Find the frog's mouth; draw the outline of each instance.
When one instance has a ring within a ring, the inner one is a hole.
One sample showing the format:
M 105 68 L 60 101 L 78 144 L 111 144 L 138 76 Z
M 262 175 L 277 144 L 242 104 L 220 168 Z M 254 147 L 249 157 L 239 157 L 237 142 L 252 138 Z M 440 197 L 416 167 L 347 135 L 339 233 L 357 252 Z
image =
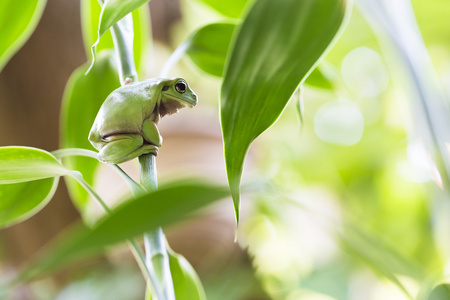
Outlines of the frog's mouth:
M 191 108 L 196 105 L 197 101 L 197 99 L 196 95 L 192 95 L 191 94 L 192 98 L 184 97 L 179 97 L 171 95 L 164 100 L 163 100 L 159 108 L 159 112 L 161 117 L 165 115 L 170 115 L 176 113 L 180 109 L 185 107 L 189 107 Z
M 167 95 L 170 100 L 175 101 L 182 103 L 186 106 L 188 107 L 192 107 L 196 105 L 197 103 L 197 95 L 193 93 L 188 93 L 190 94 L 185 93 L 187 94 L 179 95 L 180 96 L 174 95 Z

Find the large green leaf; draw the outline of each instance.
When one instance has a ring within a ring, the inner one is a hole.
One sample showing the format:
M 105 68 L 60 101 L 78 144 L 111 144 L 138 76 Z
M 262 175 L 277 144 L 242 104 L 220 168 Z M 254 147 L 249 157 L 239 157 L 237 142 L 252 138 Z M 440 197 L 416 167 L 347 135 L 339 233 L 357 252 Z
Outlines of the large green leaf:
M 23 0 L 19 1 L 15 0 L 2 0 L 0 3 L 0 35 L 1 39 L 0 46 L 0 72 L 12 56 L 21 48 L 31 35 L 36 27 L 39 21 L 46 4 L 46 0 Z
M 57 187 L 59 179 L 57 177 L 51 178 L 13 184 L 0 184 L 0 228 L 6 227 L 25 220 L 40 211 L 52 198 Z
M 67 175 L 71 172 L 66 168 L 52 155 L 44 150 L 28 147 L 23 147 L 11 146 L 9 147 L 0 147 L 0 184 L 7 184 L 18 183 L 66 175 Z
M 221 21 L 223 22 L 211 23 L 199 28 L 190 36 L 186 42 L 185 52 L 194 64 L 203 71 L 213 76 L 222 77 L 230 45 L 234 31 L 237 27 L 237 23 L 232 21 Z M 332 85 L 329 79 L 325 76 L 318 66 L 309 74 L 305 81 L 307 85 L 314 87 L 326 89 L 331 89 Z
M 221 91 L 221 119 L 228 179 L 234 203 L 237 221 L 239 217 L 239 188 L 245 156 L 252 141 L 276 121 L 301 82 L 324 54 L 331 44 L 343 22 L 347 9 L 347 0 L 285 0 L 281 1 L 265 0 L 257 0 L 250 10 L 239 30 L 225 73 Z
M 92 45 L 92 53 L 95 59 L 96 47 L 100 40 L 103 34 L 127 15 L 137 9 L 150 0 L 105 0 L 101 10 L 100 17 L 97 30 L 97 38 L 96 42 Z
M 226 1 L 220 0 L 201 0 L 201 1 L 225 16 L 232 18 L 239 18 L 242 14 L 246 5 L 247 5 L 248 0 L 230 0 Z
M 221 22 L 219 23 L 213 23 L 205 25 L 192 34 L 187 42 L 188 46 L 186 50 L 186 53 L 193 63 L 205 72 L 218 77 L 222 76 L 225 63 L 232 35 L 236 27 L 236 23 L 226 22 Z
M 142 7 L 132 12 L 134 34 L 133 45 L 133 49 L 136 65 L 139 70 L 142 65 L 143 57 L 149 44 L 151 34 L 150 15 L 149 10 L 147 6 L 142 6 Z M 91 47 L 95 42 L 98 36 L 98 27 L 101 8 L 97 0 L 81 0 L 81 8 L 82 30 L 86 52 L 89 56 L 91 52 Z M 97 53 L 104 49 L 115 49 L 110 31 L 106 31 L 103 35 L 97 46 Z
M 203 71 L 213 76 L 222 77 L 232 37 L 237 25 L 236 21 L 221 21 L 223 22 L 211 23 L 203 26 L 198 29 L 190 36 L 186 42 L 185 52 L 194 64 Z M 305 81 L 307 85 L 314 87 L 326 89 L 332 89 L 332 85 L 329 79 L 324 74 L 318 66 L 309 74 Z
M 88 139 L 88 135 L 97 113 L 106 97 L 115 89 L 120 86 L 117 74 L 117 71 L 112 51 L 105 50 L 99 53 L 98 60 L 89 73 L 85 76 L 84 74 L 88 66 L 84 65 L 74 71 L 68 82 L 64 93 L 61 116 L 61 148 L 81 148 L 94 150 Z M 85 180 L 88 184 L 93 185 L 94 177 L 94 173 L 99 164 L 95 159 L 84 157 L 71 157 L 64 160 L 68 167 L 82 173 Z M 72 178 L 66 178 L 70 195 L 73 201 L 79 210 L 83 212 L 87 204 L 89 197 L 87 192 L 77 183 Z
M 228 191 L 222 187 L 201 183 L 179 183 L 162 187 L 158 190 L 127 201 L 115 209 L 107 216 L 91 228 L 82 227 L 63 235 L 63 239 L 48 250 L 23 273 L 21 279 L 27 280 L 59 268 L 71 261 L 99 251 L 106 246 L 131 238 L 162 226 L 166 226 L 191 216 L 196 211 L 228 195 Z

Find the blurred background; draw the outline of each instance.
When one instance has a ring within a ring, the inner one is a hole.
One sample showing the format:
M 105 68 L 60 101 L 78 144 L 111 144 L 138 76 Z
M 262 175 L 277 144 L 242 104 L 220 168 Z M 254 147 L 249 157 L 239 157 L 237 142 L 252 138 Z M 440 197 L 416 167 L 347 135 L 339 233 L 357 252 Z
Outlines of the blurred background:
M 320 65 L 321 76 L 315 84 L 305 84 L 301 91 L 301 119 L 298 113 L 298 95 L 294 96 L 281 118 L 252 145 L 244 170 L 244 184 L 257 184 L 257 191 L 243 195 L 241 224 L 237 243 L 234 242 L 235 222 L 231 200 L 227 199 L 209 209 L 196 219 L 165 229 L 171 248 L 185 256 L 196 269 L 211 300 L 232 299 L 252 300 L 263 299 L 353 300 L 360 299 L 409 299 L 425 287 L 430 276 L 442 277 L 450 271 L 450 250 L 449 237 L 450 203 L 427 147 L 427 124 L 418 112 L 416 85 L 411 78 L 412 71 L 426 69 L 425 76 L 443 99 L 450 97 L 450 2 L 443 0 L 413 0 L 412 5 L 429 57 L 420 54 L 416 70 L 405 68 L 400 50 L 379 30 L 372 30 L 377 21 L 363 1 L 354 10 L 345 32 Z M 50 151 L 59 149 L 59 124 L 61 101 L 66 83 L 73 70 L 88 60 L 82 44 L 79 0 L 56 1 L 49 0 L 36 31 L 0 74 L 0 146 L 17 145 L 37 147 Z M 200 177 L 226 184 L 218 106 L 220 81 L 200 71 L 185 58 L 169 74 L 184 77 L 199 97 L 198 106 L 162 120 L 160 126 L 164 142 L 157 159 L 159 182 L 167 182 L 176 177 Z M 11 299 L 143 299 L 145 283 L 129 251 L 125 246 L 112 249 L 104 256 L 64 270 L 52 277 L 42 279 L 20 288 Z M 11 274 L 48 242 L 80 217 L 69 198 L 62 179 L 57 193 L 51 202 L 40 212 L 24 222 L 0 231 L 0 273 Z M 196 27 L 223 17 L 195 0 L 152 0 L 150 4 L 153 44 L 147 55 L 146 77 L 156 77 L 170 54 Z M 105 168 L 99 171 L 96 190 L 112 203 L 119 201 L 127 192 L 126 186 Z M 449 118 L 432 116 L 444 132 Z M 137 178 L 137 162 L 122 165 Z M 409 51 L 421 53 L 420 48 L 412 47 Z

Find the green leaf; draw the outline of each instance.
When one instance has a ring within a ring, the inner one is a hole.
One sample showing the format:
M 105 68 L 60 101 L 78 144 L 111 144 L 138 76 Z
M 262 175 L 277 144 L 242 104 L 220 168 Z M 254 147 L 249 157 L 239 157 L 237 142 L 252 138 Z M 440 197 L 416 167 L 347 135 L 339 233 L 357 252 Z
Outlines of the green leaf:
M 59 179 L 57 177 L 53 178 L 50 178 L 27 182 L 12 184 L 4 184 L 0 185 L 0 228 L 7 227 L 17 223 L 21 222 L 39 212 L 52 198 L 57 187 Z
M 96 42 L 92 45 L 92 53 L 95 59 L 96 47 L 100 41 L 100 39 L 105 32 L 131 12 L 137 9 L 150 0 L 105 0 L 101 10 L 99 24 L 98 22 L 97 38 Z
M 446 300 L 450 299 L 450 284 L 441 284 L 433 288 L 433 289 L 427 299 L 430 300 Z
M 97 62 L 88 74 L 84 75 L 88 65 L 86 64 L 75 70 L 68 82 L 64 93 L 61 114 L 61 148 L 81 148 L 95 150 L 89 142 L 88 137 L 90 129 L 99 110 L 103 102 L 112 91 L 120 86 L 115 63 L 112 51 L 104 50 L 99 53 Z M 86 182 L 92 186 L 94 181 L 94 173 L 100 163 L 92 158 L 82 157 L 71 157 L 64 160 L 67 166 L 82 173 Z M 72 200 L 80 211 L 83 212 L 88 202 L 89 196 L 87 192 L 77 183 L 72 178 L 66 178 L 69 192 Z
M 333 89 L 333 85 L 323 73 L 319 67 L 317 67 L 311 72 L 307 78 L 306 77 L 305 84 L 306 84 L 310 86 L 325 89 L 329 89 L 329 90 Z
M 232 18 L 238 18 L 241 16 L 248 1 L 246 0 L 230 0 L 226 1 L 220 0 L 202 0 L 203 3 L 207 4 L 207 5 L 225 16 Z
M 18 183 L 60 176 L 69 174 L 71 171 L 66 168 L 51 154 L 43 150 L 35 148 L 10 146 L 11 147 L 0 147 L 0 184 L 7 184 Z
M 206 300 L 206 296 L 203 287 L 199 278 L 197 274 L 193 268 L 187 260 L 181 255 L 176 253 L 172 250 L 168 249 L 170 269 L 172 276 L 175 292 L 176 299 L 204 300 Z
M 0 147 L 0 228 L 12 225 L 28 218 L 35 214 L 47 204 L 53 196 L 57 186 L 59 176 L 65 175 L 71 173 L 54 156 L 43 150 L 27 147 Z
M 142 66 L 144 61 L 143 56 L 149 46 L 151 34 L 150 15 L 149 10 L 147 6 L 143 6 L 132 12 L 134 34 L 133 45 L 133 49 L 136 65 L 139 70 Z M 81 0 L 81 8 L 82 30 L 85 48 L 88 56 L 91 54 L 91 47 L 95 42 L 98 36 L 98 27 L 101 8 L 97 0 Z M 110 31 L 105 31 L 96 48 L 98 52 L 105 49 L 114 49 L 114 46 Z
M 0 71 L 17 51 L 21 48 L 31 35 L 35 29 L 40 19 L 46 4 L 46 0 L 23 0 L 19 1 L 15 0 L 2 0 L 0 3 L 0 35 L 1 39 L 0 46 Z
M 203 287 L 199 278 L 195 270 L 185 258 L 182 255 L 175 253 L 172 249 L 168 248 L 169 261 L 170 269 L 175 292 L 175 298 L 178 299 L 201 300 L 206 300 L 206 296 Z M 151 289 L 149 285 L 147 285 L 146 297 L 144 298 L 147 300 L 152 300 Z
M 189 217 L 200 209 L 228 195 L 227 191 L 222 187 L 201 183 L 178 183 L 162 187 L 158 190 L 127 201 L 115 209 L 107 216 L 90 229 L 83 226 L 63 235 L 63 240 L 55 244 L 27 269 L 21 275 L 21 280 L 28 280 L 44 274 L 61 267 L 71 261 L 100 251 L 106 246 L 131 238 L 162 226 L 166 226 Z
M 222 76 L 225 63 L 232 35 L 236 27 L 236 23 L 225 22 L 216 23 L 208 24 L 195 31 L 187 41 L 188 45 L 186 53 L 193 63 L 205 72 L 218 77 Z
M 265 0 L 257 0 L 249 12 L 240 28 L 226 69 L 221 91 L 221 119 L 228 179 L 234 203 L 237 221 L 239 217 L 239 188 L 245 156 L 251 143 L 277 120 L 297 87 L 330 46 L 343 22 L 347 9 L 347 0 L 318 0 L 314 1 L 286 0 L 281 1 Z

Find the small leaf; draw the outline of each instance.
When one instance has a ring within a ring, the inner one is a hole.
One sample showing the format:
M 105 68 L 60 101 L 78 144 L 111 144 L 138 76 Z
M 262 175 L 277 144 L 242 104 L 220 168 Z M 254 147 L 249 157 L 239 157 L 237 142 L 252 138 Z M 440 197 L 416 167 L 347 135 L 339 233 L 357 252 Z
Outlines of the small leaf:
M 175 253 L 172 249 L 168 249 L 169 260 L 170 270 L 174 287 L 176 300 L 177 299 L 202 300 L 206 300 L 206 296 L 203 287 L 199 278 L 193 267 L 189 263 L 182 255 Z M 145 300 L 152 300 L 151 287 L 149 282 L 147 285 Z
M 35 29 L 40 19 L 46 4 L 46 0 L 23 0 L 19 1 L 15 0 L 2 0 L 0 3 L 0 35 L 1 39 L 0 46 L 0 71 L 17 51 L 21 48 L 31 35 Z
M 92 46 L 95 42 L 98 36 L 98 27 L 101 10 L 101 6 L 97 0 L 81 0 L 81 20 L 83 39 L 86 52 L 88 56 L 90 55 Z M 114 46 L 111 34 L 108 30 L 102 37 L 97 46 L 97 52 L 106 49 L 114 49 Z
M 192 35 L 187 42 L 189 46 L 187 48 L 186 53 L 193 63 L 205 72 L 218 77 L 222 76 L 225 63 L 232 35 L 236 27 L 236 23 L 226 22 L 222 22 L 218 23 L 213 23 L 203 26 L 194 33 Z
M 92 53 L 95 59 L 96 47 L 100 40 L 103 34 L 115 24 L 117 23 L 127 15 L 137 9 L 150 0 L 105 0 L 101 10 L 97 33 L 97 38 L 96 42 L 92 45 Z
M 323 73 L 319 67 L 316 67 L 306 79 L 304 83 L 310 86 L 325 89 L 333 89 L 333 85 Z
M 61 148 L 81 148 L 95 150 L 89 142 L 88 137 L 90 129 L 99 110 L 103 102 L 112 91 L 120 86 L 117 74 L 117 71 L 112 51 L 105 50 L 99 53 L 98 60 L 91 71 L 86 76 L 84 74 L 88 66 L 86 64 L 74 71 L 68 82 L 64 93 L 61 114 Z M 94 182 L 94 171 L 101 164 L 92 158 L 82 157 L 71 157 L 63 160 L 69 168 L 81 172 L 86 182 L 92 186 Z M 71 198 L 79 210 L 83 212 L 87 204 L 89 197 L 87 192 L 77 183 L 71 178 L 66 179 Z
M 63 235 L 63 240 L 52 247 L 39 259 L 31 264 L 22 274 L 20 279 L 28 280 L 57 269 L 71 261 L 100 251 L 106 246 L 131 238 L 162 226 L 166 226 L 178 221 L 185 219 L 200 209 L 228 195 L 228 192 L 224 188 L 202 183 L 179 183 L 162 187 L 158 190 L 126 201 L 90 229 L 83 226 Z
M 206 296 L 203 287 L 199 278 L 197 274 L 193 268 L 185 258 L 181 255 L 176 253 L 172 250 L 168 248 L 169 260 L 170 268 L 172 276 L 175 292 L 176 299 L 204 300 L 206 300 Z
M 241 16 L 248 1 L 246 0 L 230 0 L 226 1 L 220 0 L 202 0 L 203 4 L 204 3 L 218 12 L 225 16 L 232 18 L 238 18 Z
M 54 156 L 44 150 L 28 147 L 0 147 L 0 184 L 8 184 L 25 182 L 48 178 L 61 176 L 69 174 L 70 170 L 66 169 Z
M 59 179 L 57 177 L 13 184 L 4 184 L 0 185 L 0 228 L 6 227 L 22 221 L 32 216 L 42 209 L 52 198 L 57 187 Z
M 343 22 L 347 9 L 347 0 L 322 0 L 310 1 L 288 0 L 281 1 L 265 0 L 258 0 L 252 7 L 239 30 L 225 73 L 221 91 L 221 119 L 228 179 L 235 208 L 236 219 L 239 219 L 240 194 L 239 189 L 243 168 L 244 159 L 251 143 L 278 119 L 292 95 L 306 75 L 316 64 L 330 46 Z

